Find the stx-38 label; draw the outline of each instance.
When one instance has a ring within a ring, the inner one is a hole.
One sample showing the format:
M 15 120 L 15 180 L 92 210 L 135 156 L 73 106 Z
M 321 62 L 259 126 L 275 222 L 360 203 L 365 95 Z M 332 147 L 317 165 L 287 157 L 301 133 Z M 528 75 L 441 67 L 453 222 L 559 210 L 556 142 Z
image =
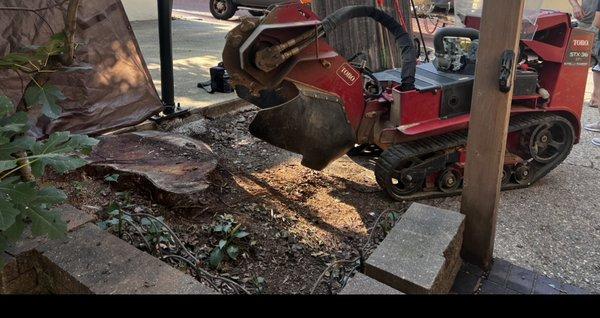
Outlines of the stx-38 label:
M 567 53 L 565 59 L 564 65 L 569 66 L 574 66 L 589 67 L 591 60 L 592 53 L 598 53 L 596 52 L 592 52 L 595 45 L 594 40 L 594 33 L 578 29 L 574 29 Z

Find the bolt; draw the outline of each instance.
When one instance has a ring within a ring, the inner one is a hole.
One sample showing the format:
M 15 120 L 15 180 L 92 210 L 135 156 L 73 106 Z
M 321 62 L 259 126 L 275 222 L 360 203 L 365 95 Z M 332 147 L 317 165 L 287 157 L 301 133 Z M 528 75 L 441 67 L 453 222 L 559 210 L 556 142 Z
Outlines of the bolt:
M 447 180 L 447 184 L 448 186 L 452 186 L 455 182 L 454 178 L 453 177 L 449 177 Z

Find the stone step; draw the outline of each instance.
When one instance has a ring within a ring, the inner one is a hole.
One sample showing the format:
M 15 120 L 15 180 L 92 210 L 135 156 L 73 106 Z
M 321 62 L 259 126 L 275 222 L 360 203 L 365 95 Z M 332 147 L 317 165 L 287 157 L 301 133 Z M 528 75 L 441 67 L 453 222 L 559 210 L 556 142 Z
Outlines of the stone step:
M 338 295 L 402 295 L 403 293 L 378 281 L 375 280 L 361 273 L 356 273 L 354 277 L 350 279 L 346 285 Z
M 459 213 L 415 203 L 407 211 L 385 239 L 368 259 L 365 265 L 365 274 L 372 278 L 407 294 L 430 294 L 449 293 L 462 263 L 460 256 L 464 226 L 464 215 Z
M 192 277 L 174 268 L 152 256 L 137 249 L 126 242 L 108 233 L 101 230 L 93 224 L 88 224 L 73 233 L 66 241 L 50 241 L 38 248 L 51 285 L 55 281 L 62 281 L 61 286 L 53 289 L 59 293 L 83 293 L 87 292 L 95 294 L 214 294 L 215 292 L 201 284 Z
M 102 230 L 92 223 L 96 218 L 69 205 L 60 206 L 61 216 L 67 223 L 69 232 L 64 240 L 49 240 L 43 237 L 22 239 L 0 255 L 6 264 L 0 275 L 0 294 L 11 294 L 51 293 L 56 294 L 216 294 L 216 292 L 200 283 L 195 279 L 109 233 Z

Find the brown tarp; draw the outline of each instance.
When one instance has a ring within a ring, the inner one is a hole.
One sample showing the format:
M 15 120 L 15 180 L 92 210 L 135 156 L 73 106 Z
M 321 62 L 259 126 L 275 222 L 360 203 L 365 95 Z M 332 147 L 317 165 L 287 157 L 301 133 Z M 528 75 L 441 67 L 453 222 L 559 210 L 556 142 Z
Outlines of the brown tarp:
M 123 7 L 120 0 L 83 0 L 79 10 L 76 40 L 79 45 L 76 52 L 76 63 L 91 66 L 94 70 L 67 73 L 61 72 L 52 74 L 48 82 L 58 87 L 68 99 L 59 103 L 64 111 L 60 118 L 52 120 L 40 115 L 40 107 L 29 113 L 36 127 L 31 132 L 38 137 L 57 131 L 69 131 L 76 133 L 97 134 L 118 128 L 137 124 L 161 110 L 161 103 Z M 28 46 L 45 44 L 52 34 L 64 31 L 64 18 L 67 4 L 38 12 L 39 16 L 32 12 L 6 10 L 7 6 L 36 9 L 48 7 L 65 1 L 57 0 L 0 0 L 0 56 L 19 51 Z M 0 94 L 8 96 L 16 105 L 22 100 L 23 90 L 30 80 L 26 75 L 21 77 L 13 70 L 0 70 Z

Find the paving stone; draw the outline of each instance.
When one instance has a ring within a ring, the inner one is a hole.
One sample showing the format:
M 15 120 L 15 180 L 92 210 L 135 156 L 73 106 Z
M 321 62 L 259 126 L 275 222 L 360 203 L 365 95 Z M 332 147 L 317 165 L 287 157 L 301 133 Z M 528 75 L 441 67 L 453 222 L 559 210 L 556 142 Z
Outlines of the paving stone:
M 39 252 L 46 258 L 95 294 L 214 294 L 215 292 L 201 284 L 192 277 L 181 272 L 110 234 L 101 230 L 95 225 L 87 224 L 71 234 L 68 239 L 61 241 L 51 241 L 39 247 Z
M 484 272 L 482 269 L 475 265 L 465 262 L 464 261 L 461 270 L 462 271 L 468 274 L 476 276 L 483 276 Z
M 501 259 L 494 259 L 493 263 L 492 268 L 489 274 L 488 279 L 493 282 L 500 284 L 504 286 L 506 283 L 510 269 L 513 265 L 509 262 Z
M 455 280 L 454 284 L 452 288 L 452 293 L 463 294 L 474 294 L 479 287 L 481 280 L 481 275 L 477 275 L 471 274 L 463 267 L 459 272 Z
M 516 292 L 508 289 L 501 285 L 489 280 L 485 280 L 482 284 L 480 292 L 480 294 L 487 295 L 500 295 L 513 294 L 517 294 Z
M 339 294 L 342 295 L 402 295 L 403 293 L 386 285 L 375 280 L 361 273 L 357 273 L 347 284 L 344 288 Z
M 439 293 L 448 293 L 453 284 L 462 262 L 459 255 L 462 243 L 462 235 L 464 227 L 464 215 L 459 213 L 415 203 L 408 210 L 397 224 L 366 262 L 365 274 L 396 289 L 408 294 Z
M 556 294 L 560 294 L 560 290 L 561 284 L 559 281 L 552 279 L 542 275 L 539 275 L 535 282 L 533 290 L 533 294 L 552 295 Z
M 515 291 L 521 294 L 531 294 L 533 290 L 533 286 L 536 274 L 532 271 L 518 266 L 512 266 L 507 280 L 506 287 Z

